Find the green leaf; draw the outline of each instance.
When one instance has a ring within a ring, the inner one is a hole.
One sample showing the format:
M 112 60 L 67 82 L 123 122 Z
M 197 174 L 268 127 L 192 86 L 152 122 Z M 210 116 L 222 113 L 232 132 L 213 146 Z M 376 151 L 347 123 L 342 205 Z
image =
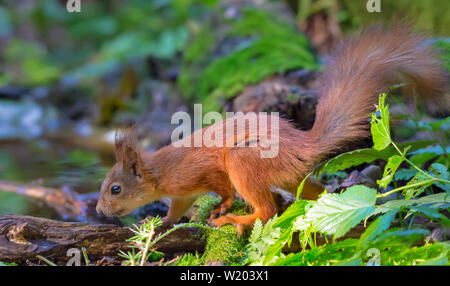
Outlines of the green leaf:
M 377 182 L 380 188 L 384 188 L 386 189 L 389 184 L 392 180 L 396 171 L 400 165 L 405 159 L 405 155 L 407 150 L 405 150 L 405 151 L 401 156 L 399 155 L 395 155 L 389 158 L 384 170 L 383 177 L 381 180 L 377 180 Z
M 439 212 L 439 208 L 436 208 L 432 206 L 423 205 L 421 206 L 409 206 L 409 211 L 405 217 L 405 219 L 411 215 L 415 213 L 420 213 L 429 218 L 433 220 L 441 222 L 442 224 L 447 226 L 450 224 L 450 220 L 443 214 Z M 448 203 L 446 206 L 448 207 Z
M 410 161 L 419 166 L 421 166 L 432 159 L 439 156 L 441 158 L 445 158 L 444 155 L 450 153 L 450 147 L 442 148 L 443 147 L 438 145 L 436 146 L 424 146 L 424 148 L 416 149 L 418 150 L 413 150 L 408 154 L 413 156 L 410 157 Z M 440 159 L 435 159 L 435 163 L 438 160 Z
M 293 232 L 292 231 L 292 227 L 290 227 L 284 231 L 280 236 L 277 241 L 276 241 L 271 245 L 270 245 L 265 253 L 265 256 L 262 263 L 264 265 L 268 265 L 269 263 L 274 262 L 274 258 L 277 257 L 281 256 L 282 249 L 285 244 L 292 239 Z
M 448 167 L 447 169 L 444 165 L 437 163 L 433 163 L 430 168 L 430 171 L 436 176 L 441 179 L 445 180 L 449 180 L 450 175 L 449 174 Z M 435 182 L 435 185 L 444 190 L 447 192 L 450 192 L 450 184 L 443 183 L 439 182 Z
M 306 200 L 296 200 L 293 204 L 289 206 L 286 210 L 275 222 L 273 226 L 275 227 L 279 227 L 283 229 L 287 228 L 292 225 L 292 222 L 298 217 L 305 214 L 305 208 L 306 206 L 309 202 Z
M 418 241 L 428 235 L 429 235 L 430 231 L 426 229 L 412 229 L 408 230 L 400 229 L 393 229 L 384 233 L 374 240 L 371 246 L 377 248 L 381 249 L 385 247 L 396 245 L 403 245 L 407 246 L 412 244 Z
M 341 237 L 347 233 L 352 228 L 375 210 L 374 206 L 376 199 L 376 190 L 362 185 L 358 185 L 350 188 L 342 194 L 325 194 L 306 212 L 305 217 L 310 220 L 314 229 L 325 234 L 334 234 L 335 239 Z
M 361 236 L 358 243 L 358 248 L 362 247 L 370 241 L 377 237 L 380 234 L 387 229 L 388 229 L 394 219 L 396 214 L 397 214 L 397 210 L 393 210 L 379 217 L 373 222 L 370 225 L 366 230 Z
M 351 265 L 355 265 L 361 252 L 356 252 L 356 246 L 357 240 L 349 238 L 342 241 L 324 245 L 318 247 L 295 253 L 292 253 L 284 257 L 280 258 L 270 265 L 283 266 L 295 266 L 318 265 L 328 265 L 341 261 L 345 264 Z
M 415 169 L 402 169 L 400 170 L 399 170 L 395 173 L 394 178 L 397 180 L 409 180 L 416 175 L 418 171 Z
M 381 213 L 385 213 L 394 210 L 398 210 L 401 208 L 415 205 L 419 206 L 424 205 L 433 204 L 435 208 L 447 205 L 450 201 L 450 196 L 446 193 L 439 193 L 435 194 L 426 196 L 416 199 L 406 200 L 393 200 L 386 202 L 386 203 L 376 207 L 376 209 L 373 214 L 374 215 Z
M 379 104 L 377 108 L 381 115 L 381 119 L 378 119 L 376 113 L 372 113 L 371 127 L 371 131 L 374 144 L 374 150 L 382 150 L 389 146 L 392 141 L 390 136 L 389 115 L 388 105 L 385 105 L 385 99 L 386 95 L 384 92 L 379 98 Z
M 299 200 L 299 198 L 303 190 L 305 183 L 307 179 L 311 174 L 310 172 L 302 181 L 297 190 L 296 199 L 297 200 Z
M 412 198 L 416 197 L 425 191 L 426 188 L 433 184 L 425 174 L 419 172 L 405 185 L 411 187 L 402 191 L 402 195 L 404 196 L 406 200 L 410 200 Z M 428 180 L 429 180 L 427 183 L 424 182 Z M 423 182 L 425 184 L 419 184 Z
M 435 122 L 429 123 L 429 125 L 432 129 L 434 131 L 442 130 L 443 131 L 448 130 L 450 127 L 450 117 L 446 117 L 446 118 L 436 120 Z

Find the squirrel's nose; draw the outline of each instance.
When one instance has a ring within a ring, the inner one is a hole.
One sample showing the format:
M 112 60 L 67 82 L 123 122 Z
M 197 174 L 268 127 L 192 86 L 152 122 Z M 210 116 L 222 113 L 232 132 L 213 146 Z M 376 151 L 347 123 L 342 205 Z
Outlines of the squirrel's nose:
M 96 210 L 99 215 L 103 215 L 104 217 L 104 215 L 100 207 L 99 208 L 99 204 L 97 204 L 96 209 Z

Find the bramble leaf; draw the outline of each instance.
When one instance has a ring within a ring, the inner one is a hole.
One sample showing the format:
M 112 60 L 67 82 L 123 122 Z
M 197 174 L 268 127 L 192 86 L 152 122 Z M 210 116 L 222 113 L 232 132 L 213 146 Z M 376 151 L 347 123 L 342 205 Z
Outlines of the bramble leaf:
M 371 127 L 371 131 L 374 144 L 374 150 L 382 150 L 389 146 L 392 141 L 391 138 L 390 133 L 389 116 L 389 112 L 388 105 L 385 105 L 385 99 L 386 95 L 384 92 L 379 98 L 379 104 L 377 108 L 381 115 L 381 118 L 377 118 L 377 114 L 375 113 L 372 114 Z
M 404 196 L 406 200 L 410 200 L 412 198 L 416 197 L 426 190 L 426 188 L 433 184 L 432 180 L 427 183 L 424 182 L 428 179 L 429 179 L 426 175 L 420 172 L 419 172 L 405 185 L 411 187 L 402 191 L 402 195 Z M 422 182 L 425 184 L 419 184 L 422 183 Z
M 399 155 L 395 155 L 389 158 L 384 170 L 383 177 L 381 180 L 377 180 L 377 184 L 378 184 L 380 188 L 386 188 L 392 180 L 396 171 L 400 165 L 405 159 L 406 149 L 405 151 L 401 156 Z
M 341 194 L 325 194 L 305 213 L 305 218 L 309 220 L 315 230 L 327 234 L 334 234 L 335 239 L 341 237 L 347 233 L 352 228 L 375 210 L 376 190 L 362 185 L 358 185 L 347 189 L 348 190 Z

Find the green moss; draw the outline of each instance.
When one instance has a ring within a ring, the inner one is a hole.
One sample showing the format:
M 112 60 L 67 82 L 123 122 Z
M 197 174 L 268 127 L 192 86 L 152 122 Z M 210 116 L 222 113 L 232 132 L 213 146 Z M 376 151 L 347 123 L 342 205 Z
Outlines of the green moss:
M 227 233 L 220 232 L 215 230 L 206 230 L 202 238 L 206 240 L 205 252 L 201 258 L 202 263 L 207 264 L 213 262 L 221 262 L 227 265 L 236 264 L 242 259 L 245 254 L 243 250 L 246 242 L 246 235 L 239 236 L 234 225 L 226 225 L 219 228 L 219 229 Z M 208 195 L 201 196 L 193 205 L 197 208 L 196 213 L 191 220 L 200 223 L 206 223 L 209 218 L 211 212 L 221 200 L 221 198 L 213 195 Z M 239 199 L 236 199 L 228 212 L 237 215 L 244 215 L 249 214 L 249 208 L 246 203 Z
M 214 208 L 221 200 L 221 198 L 213 195 L 208 194 L 200 197 L 195 201 L 193 205 L 196 210 L 194 215 L 191 219 L 191 222 L 195 222 L 205 224 L 208 220 L 210 216 L 210 213 Z
M 205 252 L 202 258 L 204 263 L 207 264 L 211 262 L 221 262 L 226 265 L 230 265 L 238 263 L 244 256 L 245 254 L 243 250 L 245 245 L 245 239 L 239 236 L 235 227 L 231 225 L 226 225 L 221 227 L 220 226 L 220 230 L 227 232 L 228 234 L 212 230 L 208 231 L 205 233 L 207 244 L 205 248 Z

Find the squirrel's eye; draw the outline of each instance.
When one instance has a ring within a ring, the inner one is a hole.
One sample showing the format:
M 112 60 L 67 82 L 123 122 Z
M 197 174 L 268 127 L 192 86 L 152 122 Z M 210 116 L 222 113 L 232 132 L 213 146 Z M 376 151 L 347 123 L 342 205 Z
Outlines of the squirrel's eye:
M 114 195 L 116 195 L 120 193 L 121 191 L 121 187 L 117 185 L 115 185 L 111 187 L 111 193 Z

